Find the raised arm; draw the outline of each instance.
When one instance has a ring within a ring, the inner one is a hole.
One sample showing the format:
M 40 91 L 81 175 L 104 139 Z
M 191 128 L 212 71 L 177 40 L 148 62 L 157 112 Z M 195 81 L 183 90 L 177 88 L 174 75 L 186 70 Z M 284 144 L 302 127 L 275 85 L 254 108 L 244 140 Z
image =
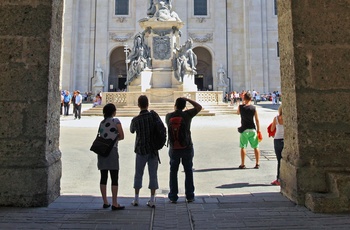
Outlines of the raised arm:
M 196 112 L 200 112 L 202 110 L 202 106 L 200 104 L 193 100 L 185 97 L 183 97 L 186 101 L 193 105 L 193 107 L 198 111 Z

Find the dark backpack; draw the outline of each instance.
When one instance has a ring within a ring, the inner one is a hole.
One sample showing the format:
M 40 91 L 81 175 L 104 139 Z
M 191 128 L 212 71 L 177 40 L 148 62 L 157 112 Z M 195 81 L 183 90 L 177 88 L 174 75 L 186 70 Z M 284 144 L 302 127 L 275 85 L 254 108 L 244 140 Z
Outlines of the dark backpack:
M 169 125 L 168 129 L 169 141 L 171 148 L 175 150 L 182 149 L 184 149 L 188 147 L 190 143 L 190 139 L 185 120 L 182 116 L 175 115 L 169 119 Z
M 154 127 L 152 131 L 152 137 L 151 139 L 154 149 L 158 150 L 162 149 L 165 145 L 166 141 L 166 129 L 162 121 L 159 116 L 155 111 L 151 110 L 152 115 L 154 123 Z

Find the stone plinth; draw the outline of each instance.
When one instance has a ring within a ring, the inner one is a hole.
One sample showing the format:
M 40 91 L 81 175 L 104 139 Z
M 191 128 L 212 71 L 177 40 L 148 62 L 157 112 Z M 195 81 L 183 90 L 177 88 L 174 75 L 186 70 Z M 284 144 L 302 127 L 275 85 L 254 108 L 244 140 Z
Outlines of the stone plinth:
M 194 74 L 188 73 L 187 72 L 184 76 L 183 81 L 183 85 L 182 83 L 183 89 L 183 91 L 197 91 L 198 89 L 197 90 L 197 86 L 198 85 L 194 84 L 195 77 Z
M 103 92 L 104 90 L 104 85 L 94 85 L 93 88 L 94 95 L 96 95 L 100 92 Z
M 145 70 L 141 72 L 141 74 L 132 81 L 128 87 L 128 91 L 131 92 L 145 92 L 146 90 L 151 88 L 152 77 L 153 73 L 152 72 L 150 69 L 146 68 Z
M 151 67 L 152 75 L 152 88 L 178 88 L 179 82 L 175 79 L 173 67 L 174 60 L 175 56 L 174 47 L 179 46 L 180 40 L 179 30 L 184 24 L 183 22 L 175 21 L 141 21 L 140 26 L 148 33 L 145 33 L 145 40 L 149 47 L 151 51 L 152 69 Z
M 170 88 L 152 88 L 148 90 L 147 91 L 146 95 L 149 97 L 150 103 L 169 103 L 174 102 L 174 89 Z
M 152 88 L 172 88 L 172 79 L 175 79 L 173 70 L 170 68 L 153 68 L 152 83 Z
M 224 92 L 223 93 L 222 101 L 224 101 L 224 97 L 227 91 L 227 86 L 223 85 L 219 85 L 218 87 L 218 91 Z
M 311 5 L 306 1 L 283 0 L 278 2 L 279 26 L 279 39 L 281 59 L 281 73 L 283 100 L 284 137 L 285 141 L 281 165 L 281 192 L 297 204 L 305 205 L 313 211 L 329 212 L 350 211 L 349 202 L 344 206 L 343 201 L 350 199 L 349 187 L 350 135 L 349 103 L 345 100 L 350 97 L 349 65 L 350 61 L 349 18 L 349 3 L 341 2 L 328 2 L 324 4 L 315 4 Z M 334 173 L 340 176 L 326 176 Z

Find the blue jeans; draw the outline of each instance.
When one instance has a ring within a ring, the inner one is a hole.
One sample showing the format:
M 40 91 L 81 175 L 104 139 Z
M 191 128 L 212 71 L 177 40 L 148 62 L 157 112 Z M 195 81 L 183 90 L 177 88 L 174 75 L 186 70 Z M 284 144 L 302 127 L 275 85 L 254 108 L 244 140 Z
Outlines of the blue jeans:
M 173 150 L 169 147 L 170 167 L 170 191 L 168 195 L 168 198 L 172 201 L 177 201 L 178 199 L 178 171 L 180 163 L 181 162 L 184 168 L 185 174 L 185 191 L 186 199 L 189 200 L 193 200 L 194 198 L 194 193 L 195 187 L 194 189 L 193 174 L 193 161 L 194 151 L 193 147 L 190 148 L 182 150 Z
M 281 178 L 280 177 L 280 164 L 282 157 L 282 151 L 284 147 L 284 139 L 274 139 L 274 148 L 277 160 L 277 179 Z

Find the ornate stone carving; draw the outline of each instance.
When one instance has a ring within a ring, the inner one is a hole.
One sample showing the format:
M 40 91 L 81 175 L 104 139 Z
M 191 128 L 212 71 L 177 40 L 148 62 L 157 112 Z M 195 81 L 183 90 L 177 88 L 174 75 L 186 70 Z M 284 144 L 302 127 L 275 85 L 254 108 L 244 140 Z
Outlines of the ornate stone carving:
M 164 36 L 171 33 L 173 30 L 174 29 L 164 29 L 162 30 L 153 30 L 153 34 L 154 33 L 160 36 Z
M 153 37 L 153 55 L 154 59 L 162 60 L 167 59 L 169 59 L 171 56 L 170 38 L 166 36 L 160 36 L 156 37 Z
M 208 42 L 213 40 L 213 33 L 208 33 L 204 35 L 198 35 L 194 33 L 189 33 L 189 37 L 192 38 L 193 41 L 201 43 Z
M 127 18 L 125 17 L 117 17 L 116 21 L 120 23 L 123 23 L 127 21 Z
M 147 67 L 151 67 L 150 49 L 149 48 L 146 44 L 144 39 L 144 35 L 143 33 L 139 33 L 135 35 L 134 40 L 134 46 L 131 52 L 128 56 L 126 62 L 131 64 L 130 65 L 127 75 L 127 80 L 126 85 L 133 81 L 136 77 L 140 75 L 143 70 Z
M 176 12 L 172 11 L 172 5 L 171 0 L 159 1 L 149 0 L 149 7 L 147 10 L 147 18 L 146 18 L 142 20 L 159 21 L 181 21 L 181 20 Z
M 183 79 L 186 73 L 188 73 L 194 76 L 197 72 L 196 73 L 197 57 L 195 53 L 194 53 L 192 49 L 193 43 L 192 39 L 188 39 L 185 43 L 185 44 L 180 46 L 179 48 L 175 47 L 176 52 L 175 54 L 175 58 L 173 62 L 173 67 L 175 71 L 175 77 L 178 81 L 183 82 Z
M 132 33 L 129 33 L 125 35 L 121 35 L 116 33 L 109 33 L 110 39 L 111 40 L 113 40 L 117 42 L 124 42 L 130 39 L 133 35 Z
M 204 17 L 197 17 L 196 20 L 197 22 L 202 23 L 206 21 Z

